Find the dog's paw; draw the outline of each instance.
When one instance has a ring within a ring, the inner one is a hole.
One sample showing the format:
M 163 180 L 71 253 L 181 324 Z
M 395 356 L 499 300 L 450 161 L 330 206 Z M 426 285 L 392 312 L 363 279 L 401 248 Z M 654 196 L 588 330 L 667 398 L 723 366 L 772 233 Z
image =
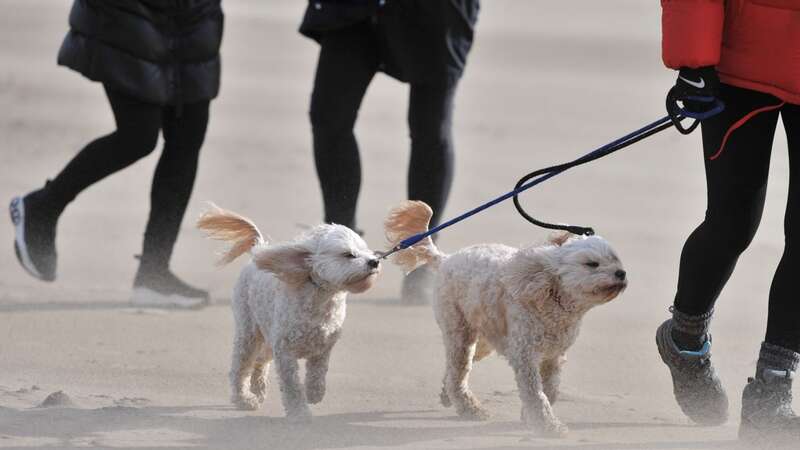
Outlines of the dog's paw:
M 261 407 L 261 401 L 257 396 L 249 394 L 244 394 L 240 395 L 234 395 L 232 399 L 232 403 L 240 410 L 248 410 L 252 411 L 257 410 Z
M 326 393 L 326 389 L 324 384 L 317 385 L 309 384 L 306 388 L 306 395 L 308 403 L 312 404 L 316 404 L 322 401 Z
M 489 412 L 485 409 L 477 405 L 473 405 L 459 411 L 459 415 L 462 419 L 466 420 L 477 421 L 484 421 L 488 420 L 491 416 Z
M 543 437 L 554 438 L 561 438 L 565 437 L 568 433 L 568 427 L 560 421 L 556 420 L 545 424 L 541 427 L 540 433 Z
M 529 412 L 526 408 L 522 408 L 521 413 L 521 418 L 522 422 L 532 427 L 534 431 L 542 437 L 553 438 L 561 438 L 566 436 L 568 432 L 568 427 L 555 417 L 547 419 L 537 417 Z
M 445 389 L 443 387 L 440 393 L 440 401 L 443 407 L 448 407 L 452 406 L 452 403 L 448 394 Z
M 292 411 L 288 411 L 286 416 L 287 420 L 290 424 L 297 425 L 301 425 L 310 424 L 312 421 L 312 413 L 308 407 L 304 407 Z

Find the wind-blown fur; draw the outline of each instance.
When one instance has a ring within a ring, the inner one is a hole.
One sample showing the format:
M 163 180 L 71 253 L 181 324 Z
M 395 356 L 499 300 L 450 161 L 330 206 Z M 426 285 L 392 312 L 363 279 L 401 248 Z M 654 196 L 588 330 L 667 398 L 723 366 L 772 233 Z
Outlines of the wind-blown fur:
M 416 234 L 427 231 L 433 211 L 426 203 L 419 201 L 406 201 L 397 207 L 391 210 L 384 222 L 385 236 L 392 249 L 404 239 Z M 409 273 L 421 265 L 426 264 L 437 266 L 442 255 L 433 243 L 432 238 L 428 237 L 413 246 L 390 256 L 389 260 L 403 268 L 405 272 Z
M 467 247 L 451 255 L 443 254 L 430 239 L 399 253 L 391 260 L 409 270 L 424 262 L 437 269 L 434 308 L 436 319 L 442 332 L 446 352 L 446 367 L 441 398 L 445 406 L 454 405 L 460 417 L 483 419 L 489 416 L 468 386 L 468 376 L 474 362 L 487 356 L 494 350 L 506 357 L 515 373 L 522 403 L 522 419 L 541 432 L 555 436 L 566 434 L 566 428 L 555 415 L 551 405 L 556 400 L 565 353 L 577 338 L 582 317 L 592 307 L 610 301 L 625 289 L 627 281 L 621 262 L 606 241 L 597 236 L 587 237 L 558 234 L 547 245 L 515 248 L 499 244 L 484 244 Z M 387 239 L 392 247 L 404 238 L 425 231 L 432 212 L 423 202 L 405 202 L 391 211 L 385 223 Z
M 230 379 L 232 390 L 232 400 L 239 408 L 255 410 L 264 402 L 267 390 L 269 366 L 274 361 L 281 388 L 283 406 L 290 421 L 306 422 L 312 418 L 308 403 L 318 403 L 323 399 L 326 388 L 325 382 L 331 350 L 338 339 L 345 319 L 347 292 L 361 293 L 370 288 L 379 272 L 379 261 L 360 236 L 342 225 L 318 225 L 289 242 L 268 246 L 255 225 L 245 217 L 214 207 L 202 215 L 197 225 L 213 238 L 231 242 L 231 249 L 221 258 L 224 264 L 249 251 L 253 258 L 242 270 L 233 292 L 232 305 L 235 323 L 235 331 Z M 305 383 L 300 383 L 298 359 L 306 359 Z
M 222 254 L 217 263 L 220 267 L 228 264 L 257 245 L 267 245 L 257 227 L 250 220 L 230 211 L 224 210 L 213 203 L 209 203 L 209 209 L 201 215 L 197 222 L 197 227 L 205 231 L 210 238 L 223 241 L 230 242 L 231 246 L 228 251 Z

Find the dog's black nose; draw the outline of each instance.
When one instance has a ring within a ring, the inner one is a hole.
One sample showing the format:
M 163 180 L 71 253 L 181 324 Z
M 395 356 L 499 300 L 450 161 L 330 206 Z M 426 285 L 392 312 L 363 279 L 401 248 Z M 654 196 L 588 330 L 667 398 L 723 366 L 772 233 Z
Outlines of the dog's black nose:
M 372 268 L 378 268 L 380 263 L 380 260 L 378 259 L 372 259 L 367 262 L 368 266 Z
M 626 276 L 626 272 L 623 270 L 618 270 L 615 272 L 615 276 L 620 280 L 625 280 Z

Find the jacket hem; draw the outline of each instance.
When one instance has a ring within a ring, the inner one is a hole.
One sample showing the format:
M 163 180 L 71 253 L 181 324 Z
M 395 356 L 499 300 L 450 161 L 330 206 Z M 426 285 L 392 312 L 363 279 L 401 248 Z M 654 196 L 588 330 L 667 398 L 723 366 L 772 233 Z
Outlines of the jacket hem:
M 719 73 L 720 81 L 726 84 L 732 85 L 736 87 L 747 89 L 772 95 L 790 104 L 800 105 L 800 94 L 791 92 L 777 86 L 766 83 L 740 78 L 729 74 Z

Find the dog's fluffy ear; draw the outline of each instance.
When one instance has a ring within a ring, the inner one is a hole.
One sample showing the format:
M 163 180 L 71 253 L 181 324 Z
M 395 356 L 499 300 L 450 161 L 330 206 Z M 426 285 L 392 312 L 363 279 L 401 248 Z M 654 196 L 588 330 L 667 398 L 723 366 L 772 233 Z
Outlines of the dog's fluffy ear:
M 254 246 L 267 245 L 261 233 L 253 222 L 246 218 L 233 212 L 219 208 L 216 204 L 209 202 L 208 207 L 199 218 L 196 225 L 199 229 L 203 230 L 209 238 L 229 242 L 231 246 L 221 257 L 216 265 L 223 266 L 231 262 L 243 254 L 250 251 Z
M 433 212 L 429 205 L 421 201 L 409 201 L 404 202 L 392 209 L 384 222 L 385 237 L 389 245 L 389 249 L 393 248 L 403 240 L 417 234 L 427 231 Z M 429 237 L 414 246 L 392 255 L 389 260 L 402 267 L 407 274 L 429 261 L 433 253 L 432 249 L 433 243 Z
M 269 247 L 260 250 L 254 255 L 253 260 L 256 266 L 260 269 L 273 273 L 281 280 L 290 284 L 301 284 L 310 278 L 310 268 L 308 260 L 310 253 L 308 250 L 297 244 L 283 244 Z
M 560 288 L 557 275 L 553 273 L 551 264 L 545 252 L 539 249 L 527 249 L 521 251 L 513 257 L 503 278 L 503 282 L 506 288 L 514 298 L 530 304 L 538 309 L 557 296 Z
M 408 200 L 403 202 L 399 205 L 391 210 L 384 222 L 384 227 L 386 238 L 390 245 L 394 246 L 402 240 L 415 234 L 427 231 L 433 212 L 429 205 L 421 201 L 412 201 Z
M 576 236 L 576 235 L 567 231 L 563 231 L 559 232 L 556 232 L 549 235 L 548 240 L 549 243 L 556 246 L 561 246 L 571 239 L 571 238 Z

